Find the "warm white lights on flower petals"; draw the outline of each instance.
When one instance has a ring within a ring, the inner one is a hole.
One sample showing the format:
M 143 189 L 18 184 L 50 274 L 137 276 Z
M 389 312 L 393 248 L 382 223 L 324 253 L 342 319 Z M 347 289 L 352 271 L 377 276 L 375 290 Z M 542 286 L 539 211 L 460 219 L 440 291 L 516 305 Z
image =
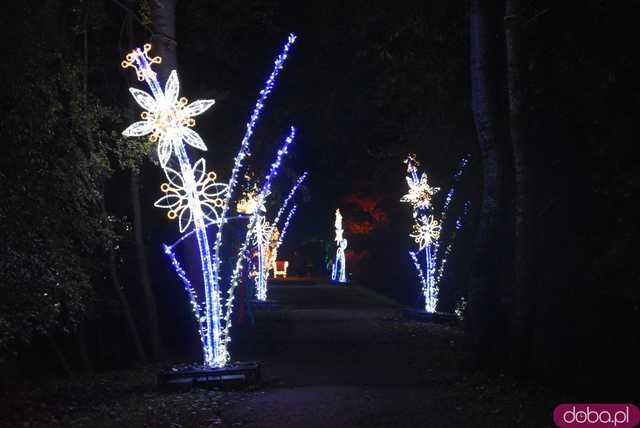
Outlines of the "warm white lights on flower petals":
M 406 179 L 409 189 L 408 193 L 399 200 L 402 202 L 410 202 L 414 207 L 414 209 L 427 209 L 430 205 L 432 196 L 441 189 L 429 186 L 426 173 L 423 173 L 419 180 L 412 178 L 412 176 L 407 176 Z
M 187 98 L 178 98 L 180 86 L 177 72 L 173 69 L 166 83 L 164 92 L 156 86 L 151 86 L 155 89 L 153 95 L 136 88 L 129 89 L 136 102 L 145 110 L 142 114 L 143 120 L 136 122 L 124 130 L 123 135 L 133 137 L 149 135 L 152 142 L 158 142 L 158 157 L 162 167 L 166 167 L 173 149 L 178 157 L 179 145 L 183 140 L 186 144 L 205 152 L 207 148 L 201 136 L 190 128 L 195 125 L 195 121 L 192 117 L 202 114 L 210 108 L 215 102 L 214 100 L 199 100 L 187 105 Z
M 433 215 L 426 216 L 424 215 L 417 219 L 417 221 L 413 228 L 413 233 L 410 235 L 419 246 L 420 251 L 425 248 L 425 247 L 438 239 L 440 235 L 441 227 L 439 223 L 435 220 Z
M 123 135 L 129 137 L 137 137 L 147 135 L 152 132 L 154 128 L 152 123 L 148 121 L 139 121 L 132 124 L 123 131 Z
M 166 194 L 154 203 L 156 207 L 168 209 L 167 216 L 171 219 L 178 218 L 179 222 L 180 232 L 184 232 L 190 225 L 193 220 L 192 204 L 198 204 L 204 217 L 211 222 L 219 222 L 223 201 L 222 197 L 227 189 L 227 184 L 216 182 L 216 174 L 212 172 L 205 174 L 205 159 L 201 159 L 194 164 L 193 172 L 195 185 L 190 188 L 184 184 L 183 176 L 178 172 L 170 168 L 164 168 L 166 177 L 169 182 L 161 184 L 161 190 Z

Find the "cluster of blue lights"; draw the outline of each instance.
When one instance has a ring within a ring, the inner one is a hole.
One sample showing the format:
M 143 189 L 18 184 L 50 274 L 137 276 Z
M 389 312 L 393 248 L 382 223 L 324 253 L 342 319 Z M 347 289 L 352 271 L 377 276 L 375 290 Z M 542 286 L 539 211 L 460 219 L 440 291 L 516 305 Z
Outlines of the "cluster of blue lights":
M 270 243 L 274 225 L 268 225 L 260 209 L 256 209 L 253 214 L 256 218 L 253 222 L 253 235 L 257 247 L 258 259 L 257 275 L 255 277 L 255 283 L 256 299 L 260 301 L 266 301 L 267 297 L 267 276 L 268 264 L 266 258 L 267 249 Z M 295 127 L 290 127 L 290 133 L 285 140 L 282 147 L 277 153 L 276 160 L 272 163 L 268 174 L 265 178 L 265 180 L 257 199 L 263 204 L 271 192 L 272 180 L 278 173 L 283 158 L 288 152 L 289 145 L 294 141 L 296 133 Z

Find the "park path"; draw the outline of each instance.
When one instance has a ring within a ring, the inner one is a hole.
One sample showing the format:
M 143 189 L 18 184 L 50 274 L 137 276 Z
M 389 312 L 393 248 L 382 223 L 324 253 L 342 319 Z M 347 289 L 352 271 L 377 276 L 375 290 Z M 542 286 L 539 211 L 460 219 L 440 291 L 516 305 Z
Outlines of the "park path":
M 557 402 L 578 402 L 574 400 L 563 400 L 536 385 L 523 385 L 499 375 L 488 376 L 465 369 L 466 356 L 459 327 L 407 321 L 400 316 L 400 309 L 394 302 L 358 286 L 307 285 L 295 284 L 272 286 L 271 297 L 282 302 L 282 309 L 257 312 L 255 327 L 239 323 L 234 328 L 233 355 L 240 360 L 259 360 L 262 365 L 263 382 L 254 387 L 233 391 L 195 387 L 185 391 L 169 393 L 158 391 L 156 384 L 157 366 L 122 370 L 64 380 L 53 378 L 46 382 L 8 385 L 0 391 L 0 427 L 156 428 L 271 427 L 277 428 L 320 427 L 338 428 L 347 427 L 454 427 L 529 428 L 552 427 L 551 413 Z
M 398 305 L 384 297 L 360 287 L 324 284 L 314 285 L 271 285 L 270 297 L 282 304 L 282 309 L 257 312 L 255 329 L 244 340 L 252 346 L 238 351 L 241 357 L 256 359 L 262 363 L 263 385 L 253 391 L 231 392 L 224 395 L 221 415 L 224 426 L 259 427 L 426 427 L 543 426 L 538 421 L 531 425 L 516 415 L 501 416 L 504 409 L 484 409 L 483 391 L 475 392 L 465 383 L 461 346 L 462 334 L 458 327 L 406 321 L 401 317 Z M 517 407 L 517 403 L 509 403 L 508 407 Z

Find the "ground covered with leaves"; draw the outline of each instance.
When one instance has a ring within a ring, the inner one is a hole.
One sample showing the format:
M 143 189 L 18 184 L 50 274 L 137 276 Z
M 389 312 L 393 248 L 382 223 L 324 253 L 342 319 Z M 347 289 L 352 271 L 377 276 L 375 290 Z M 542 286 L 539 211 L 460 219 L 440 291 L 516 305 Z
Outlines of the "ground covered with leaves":
M 79 379 L 50 381 L 45 384 L 13 386 L 3 391 L 1 420 L 4 427 L 209 427 L 214 426 L 237 427 L 417 427 L 552 427 L 552 409 L 564 398 L 538 385 L 517 383 L 502 375 L 489 376 L 469 369 L 460 326 L 417 322 L 404 319 L 395 303 L 362 289 L 329 288 L 337 286 L 285 286 L 273 288 L 272 293 L 283 305 L 279 310 L 262 310 L 256 314 L 256 327 L 238 330 L 236 355 L 243 360 L 251 357 L 262 362 L 262 384 L 234 391 L 195 389 L 174 393 L 159 392 L 156 387 L 156 369 L 152 367 L 114 372 Z

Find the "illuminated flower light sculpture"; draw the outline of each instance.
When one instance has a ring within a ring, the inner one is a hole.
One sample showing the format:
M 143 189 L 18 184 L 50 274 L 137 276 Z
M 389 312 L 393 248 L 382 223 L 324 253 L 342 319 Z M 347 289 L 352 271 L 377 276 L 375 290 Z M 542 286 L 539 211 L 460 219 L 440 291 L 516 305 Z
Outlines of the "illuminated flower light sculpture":
M 167 216 L 171 219 L 178 218 L 180 233 L 185 234 L 173 244 L 164 246 L 164 250 L 170 260 L 188 295 L 197 323 L 202 345 L 204 365 L 212 368 L 225 366 L 230 360 L 228 349 L 230 321 L 233 304 L 233 277 L 228 289 L 229 294 L 223 311 L 220 287 L 220 261 L 218 256 L 222 242 L 222 227 L 229 219 L 227 215 L 238 174 L 249 151 L 250 139 L 266 100 L 287 57 L 296 36 L 290 35 L 271 72 L 255 106 L 242 141 L 228 184 L 217 183 L 215 172 L 206 172 L 204 158 L 192 164 L 187 153 L 186 146 L 205 151 L 207 147 L 201 137 L 191 129 L 195 124 L 194 117 L 203 113 L 214 104 L 214 100 L 200 100 L 189 104 L 186 98 L 179 98 L 179 79 L 174 69 L 163 88 L 151 66 L 161 62 L 160 57 L 149 57 L 151 45 L 147 44 L 130 52 L 122 63 L 123 68 L 134 67 L 139 81 L 145 81 L 152 94 L 135 88 L 129 88 L 136 102 L 144 109 L 141 115 L 142 120 L 134 123 L 123 131 L 123 135 L 131 137 L 149 136 L 150 141 L 158 144 L 158 158 L 169 182 L 161 185 L 161 190 L 165 195 L 156 202 L 155 206 L 168 209 Z M 176 258 L 174 247 L 191 235 L 195 235 L 199 251 L 205 299 L 201 302 L 186 273 Z M 212 224 L 217 228 L 215 245 L 211 251 L 206 228 Z M 175 155 L 180 171 L 168 167 L 171 156 Z M 249 229 L 256 223 L 250 221 Z
M 283 158 L 288 152 L 289 145 L 295 140 L 295 128 L 291 127 L 290 133 L 280 150 L 278 150 L 276 160 L 272 163 L 268 174 L 265 178 L 263 186 L 260 193 L 257 197 L 258 205 L 261 209 L 255 210 L 252 223 L 251 237 L 256 248 L 258 261 L 257 266 L 257 274 L 255 276 L 256 288 L 256 300 L 263 302 L 267 300 L 267 273 L 269 265 L 268 262 L 268 250 L 271 242 L 275 224 L 271 224 L 267 221 L 264 206 L 267 197 L 271 194 L 272 180 L 277 174 Z
M 442 257 L 439 257 L 438 251 L 441 241 L 442 226 L 455 191 L 455 185 L 461 176 L 469 161 L 469 156 L 464 157 L 457 172 L 454 176 L 454 181 L 443 203 L 439 219 L 434 215 L 435 208 L 433 202 L 433 198 L 440 189 L 429 185 L 426 173 L 419 176 L 417 169 L 419 165 L 414 155 L 409 155 L 404 162 L 407 166 L 407 175 L 406 180 L 409 187 L 409 192 L 399 200 L 411 204 L 413 216 L 415 223 L 410 237 L 414 239 L 418 246 L 418 250 L 408 252 L 417 270 L 425 302 L 425 311 L 429 313 L 435 313 L 438 300 L 439 282 L 442 277 L 447 258 L 453 247 L 453 239 L 449 240 Z M 469 211 L 469 203 L 467 202 L 462 216 L 457 219 L 455 227 L 456 232 L 461 228 L 463 219 Z M 420 261 L 418 254 L 424 250 L 424 268 Z
M 269 272 L 273 265 L 277 257 L 278 249 L 282 244 L 288 228 L 291 219 L 295 213 L 296 209 L 295 205 L 290 211 L 287 216 L 281 231 L 278 227 L 279 222 L 286 209 L 300 187 L 308 175 L 305 171 L 296 181 L 290 190 L 287 196 L 280 207 L 272 223 L 274 227 L 272 235 L 267 259 L 267 263 L 265 277 L 268 281 L 269 276 Z
M 337 247 L 335 260 L 332 269 L 331 280 L 346 283 L 346 264 L 345 251 L 347 247 L 347 240 L 343 237 L 342 218 L 340 210 L 336 208 L 335 217 L 335 239 Z
M 277 168 L 280 164 L 282 155 L 286 154 L 288 146 L 293 140 L 296 131 L 292 128 L 292 133 L 285 143 L 285 147 L 278 151 L 278 157 L 272 167 L 276 167 L 276 173 L 270 173 L 265 179 L 266 188 L 255 197 L 252 191 L 238 204 L 238 210 L 247 213 L 254 213 L 253 207 L 260 207 L 260 211 L 257 215 L 253 228 L 254 232 L 246 238 L 253 238 L 252 242 L 257 260 L 255 271 L 250 272 L 256 283 L 256 300 L 264 303 L 267 299 L 269 272 L 277 256 L 278 250 L 284 239 L 290 221 L 295 211 L 295 207 L 289 212 L 281 233 L 278 227 L 280 219 L 299 188 L 309 174 L 305 171 L 297 180 L 279 209 L 276 216 L 272 222 L 268 223 L 266 219 L 266 210 L 264 206 L 264 200 L 270 192 L 271 180 L 277 173 Z M 262 198 L 259 203 L 258 198 Z

